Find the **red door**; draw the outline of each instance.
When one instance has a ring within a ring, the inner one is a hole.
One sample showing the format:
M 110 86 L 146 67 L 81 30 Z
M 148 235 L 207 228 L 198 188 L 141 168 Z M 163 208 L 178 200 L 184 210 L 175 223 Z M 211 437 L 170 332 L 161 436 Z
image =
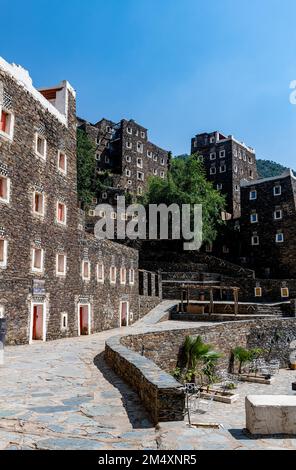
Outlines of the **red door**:
M 80 326 L 80 335 L 88 335 L 89 333 L 89 309 L 88 305 L 84 305 L 86 306 L 80 306 L 79 316 Z
M 35 340 L 43 340 L 43 305 L 34 305 L 33 308 L 33 324 L 32 339 Z
M 32 337 L 34 341 L 36 338 L 36 328 L 38 317 L 38 311 L 37 306 L 34 306 L 33 309 L 33 335 Z

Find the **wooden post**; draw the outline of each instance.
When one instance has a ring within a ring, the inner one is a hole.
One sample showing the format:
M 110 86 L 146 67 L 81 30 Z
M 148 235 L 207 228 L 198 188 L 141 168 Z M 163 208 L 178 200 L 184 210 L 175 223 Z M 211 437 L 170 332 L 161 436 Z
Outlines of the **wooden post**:
M 181 284 L 181 312 L 184 313 L 184 309 L 183 294 L 183 287 Z
M 187 308 L 189 304 L 189 287 L 187 287 Z
M 239 289 L 235 288 L 233 293 L 234 297 L 234 309 L 235 317 L 238 313 L 238 290 Z
M 213 292 L 213 288 L 210 288 L 210 307 L 209 312 L 211 315 L 214 311 L 214 301 Z

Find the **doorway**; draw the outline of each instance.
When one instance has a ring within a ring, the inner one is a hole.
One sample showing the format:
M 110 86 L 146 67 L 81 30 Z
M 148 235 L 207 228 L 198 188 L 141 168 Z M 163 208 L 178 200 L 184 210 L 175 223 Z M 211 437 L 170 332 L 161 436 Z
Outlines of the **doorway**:
M 91 330 L 90 325 L 90 306 L 89 304 L 86 304 L 82 305 L 78 305 L 78 335 L 89 335 Z
M 34 341 L 45 341 L 46 339 L 46 313 L 45 304 L 38 304 L 33 303 L 32 305 L 31 314 L 31 322 L 30 341 L 31 344 Z
M 120 325 L 121 327 L 128 326 L 129 322 L 129 304 L 127 301 L 124 301 L 120 302 Z

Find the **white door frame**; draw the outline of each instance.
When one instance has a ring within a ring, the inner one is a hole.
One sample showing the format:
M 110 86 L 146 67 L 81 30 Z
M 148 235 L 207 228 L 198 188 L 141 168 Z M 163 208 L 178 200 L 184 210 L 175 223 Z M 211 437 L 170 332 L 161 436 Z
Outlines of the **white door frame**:
M 35 301 L 31 301 L 30 321 L 29 343 L 30 344 L 32 344 L 34 340 L 33 339 L 33 332 L 34 312 L 34 306 L 42 305 L 43 309 L 43 319 L 42 330 L 43 328 L 42 335 L 42 341 L 45 342 L 46 340 L 46 312 L 46 303 L 45 301 L 41 302 Z
M 127 312 L 126 317 L 127 321 L 125 322 L 127 323 L 126 326 L 130 325 L 129 324 L 129 301 L 120 301 L 119 314 L 119 327 L 122 327 L 121 322 L 122 324 L 122 304 L 125 303 L 127 304 Z
M 78 303 L 78 313 L 77 311 L 78 319 L 78 336 L 81 336 L 80 321 L 80 307 L 88 307 L 88 335 L 92 334 L 91 333 L 91 304 L 89 303 Z

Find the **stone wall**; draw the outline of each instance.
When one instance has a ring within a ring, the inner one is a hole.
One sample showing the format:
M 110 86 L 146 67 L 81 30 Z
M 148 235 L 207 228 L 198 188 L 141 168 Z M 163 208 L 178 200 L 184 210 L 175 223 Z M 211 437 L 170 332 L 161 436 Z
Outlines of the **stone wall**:
M 150 360 L 131 350 L 121 344 L 121 337 L 117 336 L 106 341 L 105 354 L 105 359 L 112 369 L 136 391 L 148 412 L 154 424 L 163 421 L 182 421 L 184 417 L 185 398 L 184 393 L 180 388 L 180 384 L 171 376 L 165 373 Z
M 200 335 L 205 342 L 212 344 L 213 348 L 224 355 L 219 361 L 219 367 L 222 369 L 228 369 L 232 349 L 238 346 L 247 347 L 258 347 L 266 350 L 265 357 L 280 359 L 283 367 L 287 366 L 289 362 L 290 344 L 296 340 L 296 319 L 290 319 L 271 319 L 249 320 L 208 325 L 179 330 L 170 330 L 150 332 L 144 334 L 134 335 L 130 335 L 122 338 L 122 344 L 136 352 L 143 354 L 149 359 L 166 372 L 171 372 L 178 364 L 186 335 Z

